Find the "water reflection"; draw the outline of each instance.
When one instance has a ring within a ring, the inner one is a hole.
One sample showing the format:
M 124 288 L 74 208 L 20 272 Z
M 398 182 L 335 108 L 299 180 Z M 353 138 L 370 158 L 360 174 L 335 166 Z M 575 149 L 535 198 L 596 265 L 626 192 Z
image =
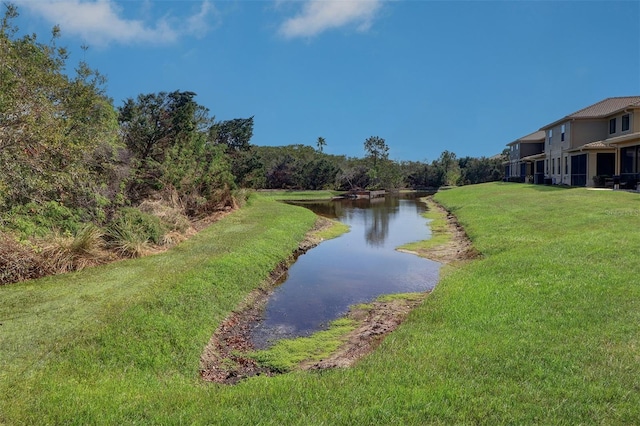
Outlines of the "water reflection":
M 255 327 L 252 338 L 256 347 L 267 347 L 274 341 L 284 337 L 294 337 L 307 335 L 324 328 L 331 321 L 345 314 L 351 304 L 368 302 L 383 294 L 430 290 L 437 281 L 440 264 L 408 254 L 397 252 L 395 248 L 405 243 L 429 238 L 430 232 L 425 220 L 420 214 L 424 209 L 424 205 L 415 199 L 401 199 L 396 196 L 370 200 L 345 200 L 330 202 L 307 202 L 302 204 L 325 217 L 335 218 L 351 226 L 351 231 L 336 239 L 325 242 L 299 258 L 290 269 L 287 280 L 275 290 L 266 307 L 264 320 Z

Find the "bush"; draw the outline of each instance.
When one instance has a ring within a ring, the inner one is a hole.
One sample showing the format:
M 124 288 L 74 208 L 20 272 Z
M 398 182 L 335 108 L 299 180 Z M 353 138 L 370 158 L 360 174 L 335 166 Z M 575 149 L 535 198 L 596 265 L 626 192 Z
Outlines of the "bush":
M 92 224 L 88 224 L 81 228 L 75 236 L 71 237 L 58 236 L 49 243 L 44 246 L 42 253 L 46 262 L 54 273 L 64 273 L 83 269 L 89 266 L 93 266 L 104 263 L 112 258 L 108 253 L 103 250 L 104 242 L 102 238 L 103 234 L 99 228 Z
M 41 277 L 52 273 L 50 265 L 45 262 L 43 257 L 34 247 L 27 243 L 22 243 L 13 235 L 5 233 L 0 233 L 0 285 Z
M 163 237 L 167 229 L 159 218 L 134 208 L 123 208 L 109 226 L 106 234 L 107 246 L 117 251 L 121 255 L 127 257 L 139 257 L 147 253 L 150 249 L 150 243 L 159 244 L 163 243 Z
M 144 213 L 159 218 L 162 223 L 171 231 L 176 231 L 184 233 L 192 226 L 188 218 L 183 212 L 183 210 L 177 207 L 172 207 L 169 202 L 161 200 L 146 200 L 139 206 L 139 210 Z
M 30 237 L 34 236 L 43 237 L 56 232 L 63 234 L 74 235 L 82 226 L 82 211 L 72 209 L 56 201 L 51 201 L 41 204 L 31 202 L 26 204 L 13 207 L 7 214 L 3 222 L 3 226 L 9 229 L 16 231 L 21 235 L 26 237 Z

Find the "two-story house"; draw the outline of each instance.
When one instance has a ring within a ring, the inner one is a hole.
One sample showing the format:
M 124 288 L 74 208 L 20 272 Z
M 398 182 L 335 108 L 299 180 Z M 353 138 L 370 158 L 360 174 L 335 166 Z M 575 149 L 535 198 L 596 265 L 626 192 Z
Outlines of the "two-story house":
M 552 183 L 576 186 L 592 186 L 606 177 L 610 178 L 615 175 L 624 173 L 630 178 L 640 173 L 638 162 L 640 151 L 640 96 L 608 98 L 564 117 L 541 128 L 545 132 L 544 161 L 545 178 Z
M 625 107 L 608 117 L 608 128 L 609 134 L 607 140 L 608 145 L 615 148 L 616 152 L 616 164 L 615 173 L 620 176 L 621 186 L 634 189 L 639 187 L 640 179 L 640 98 L 638 101 Z
M 542 131 L 537 131 L 515 140 L 507 145 L 509 150 L 509 158 L 507 167 L 505 170 L 505 176 L 510 180 L 516 180 L 521 182 L 525 182 L 529 179 L 533 179 L 536 175 L 535 183 L 543 183 L 542 181 L 538 182 L 535 162 L 537 157 L 541 156 L 544 152 L 545 140 L 545 133 Z

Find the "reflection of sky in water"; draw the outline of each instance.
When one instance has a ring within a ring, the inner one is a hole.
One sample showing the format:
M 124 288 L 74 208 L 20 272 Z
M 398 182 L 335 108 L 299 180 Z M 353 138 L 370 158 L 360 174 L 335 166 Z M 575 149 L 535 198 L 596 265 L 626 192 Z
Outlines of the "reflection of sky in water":
M 423 291 L 433 288 L 437 281 L 440 264 L 409 254 L 397 252 L 394 248 L 409 242 L 427 239 L 431 236 L 426 220 L 420 214 L 423 210 L 423 205 L 415 201 L 387 197 L 371 203 L 367 200 L 345 201 L 306 206 L 323 214 L 335 217 L 352 228 L 349 232 L 336 239 L 324 242 L 300 257 L 290 269 L 287 280 L 275 290 L 267 305 L 264 319 L 253 332 L 253 342 L 258 347 L 265 347 L 271 342 L 280 338 L 303 336 L 324 328 L 329 322 L 345 314 L 349 306 L 358 303 L 370 302 L 382 294 Z

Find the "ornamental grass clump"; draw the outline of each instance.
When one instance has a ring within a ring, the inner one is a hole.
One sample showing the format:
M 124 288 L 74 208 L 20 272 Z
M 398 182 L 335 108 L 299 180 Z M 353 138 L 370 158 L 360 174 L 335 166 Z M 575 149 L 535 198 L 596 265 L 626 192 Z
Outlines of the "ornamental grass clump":
M 106 233 L 105 238 L 107 242 L 107 247 L 114 251 L 121 256 L 133 258 L 144 256 L 152 251 L 152 244 L 160 245 L 167 230 L 165 226 L 158 217 L 143 212 L 133 208 L 124 208 L 109 226 Z
M 42 251 L 42 255 L 50 270 L 54 273 L 63 273 L 80 270 L 91 266 L 95 266 L 106 262 L 112 260 L 113 256 L 105 250 L 102 230 L 93 224 L 87 224 L 78 231 L 75 236 L 55 236 L 52 241 L 44 245 Z

